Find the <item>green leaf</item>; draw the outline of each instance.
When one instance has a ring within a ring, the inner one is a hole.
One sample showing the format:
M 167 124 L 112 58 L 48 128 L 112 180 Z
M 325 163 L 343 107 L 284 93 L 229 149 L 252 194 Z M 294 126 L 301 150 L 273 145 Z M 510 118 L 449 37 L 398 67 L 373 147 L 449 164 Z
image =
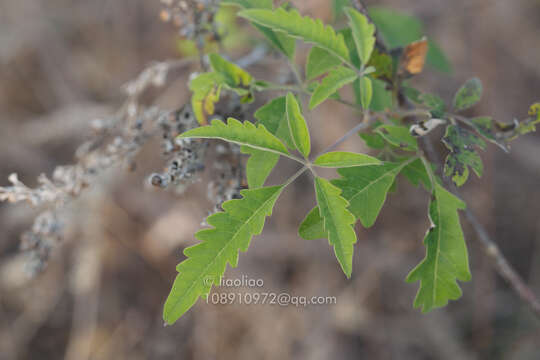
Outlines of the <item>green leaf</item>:
M 293 141 L 296 147 L 302 155 L 306 158 L 309 156 L 311 148 L 309 131 L 305 120 L 303 116 L 299 105 L 295 97 L 292 93 L 288 93 L 286 99 L 286 110 L 289 130 Z
M 353 82 L 357 77 L 356 72 L 350 69 L 340 66 L 330 71 L 328 75 L 322 80 L 320 84 L 315 90 L 310 100 L 310 105 L 309 103 L 310 110 L 314 108 L 325 100 L 337 91 L 342 87 L 349 83 Z
M 421 183 L 427 191 L 431 192 L 432 188 L 431 180 L 421 159 L 417 159 L 403 168 L 401 172 L 414 186 L 418 186 Z
M 469 177 L 469 171 L 468 167 L 471 167 L 478 177 L 482 177 L 483 169 L 482 160 L 474 148 L 475 145 L 483 149 L 485 148 L 485 142 L 473 133 L 457 125 L 451 125 L 447 127 L 445 135 L 442 140 L 450 152 L 446 159 L 444 167 L 444 172 L 446 176 L 450 177 L 457 186 L 463 185 Z
M 421 103 L 430 109 L 432 116 L 436 118 L 442 118 L 446 112 L 446 105 L 443 99 L 438 96 L 433 94 L 424 93 L 420 94 L 418 98 Z
M 241 145 L 245 145 L 259 150 L 268 151 L 283 155 L 290 155 L 284 144 L 261 124 L 257 126 L 247 121 L 243 123 L 233 118 L 229 118 L 227 124 L 219 120 L 213 120 L 211 125 L 199 127 L 188 131 L 180 135 L 179 138 L 198 138 L 219 139 L 235 143 Z
M 396 177 L 399 173 L 410 161 L 399 163 L 384 163 L 381 165 L 371 165 L 360 167 L 342 168 L 337 171 L 343 177 L 330 182 L 342 190 L 342 195 L 349 203 L 349 210 L 355 217 L 360 220 L 363 226 L 367 228 L 371 227 L 375 222 L 379 214 L 386 199 L 388 193 L 395 181 Z M 309 240 L 321 238 L 322 219 L 316 206 L 308 215 L 300 226 L 299 234 L 304 239 Z
M 357 240 L 353 225 L 355 221 L 355 217 L 347 209 L 349 204 L 341 195 L 341 190 L 325 179 L 317 177 L 315 179 L 315 188 L 317 201 L 323 221 L 323 225 L 328 237 L 329 243 L 334 247 L 334 251 L 340 265 L 347 278 L 350 278 L 352 271 L 352 262 L 354 247 L 353 247 Z
M 372 83 L 371 79 L 365 76 L 359 78 L 360 94 L 361 104 L 363 109 L 369 109 L 372 100 L 373 94 L 373 90 Z
M 346 8 L 345 12 L 349 19 L 349 23 L 356 46 L 357 51 L 362 64 L 365 65 L 369 60 L 375 45 L 375 26 L 369 22 L 366 16 L 357 11 L 352 8 Z
M 359 135 L 365 142 L 368 147 L 379 150 L 384 148 L 386 145 L 386 143 L 383 137 L 376 133 L 359 133 Z
M 333 68 L 341 64 L 341 60 L 322 48 L 316 47 L 312 47 L 309 53 L 306 64 L 306 76 L 309 81 L 327 72 Z
M 369 7 L 369 14 L 383 40 L 389 48 L 395 48 L 405 46 L 410 43 L 420 39 L 424 35 L 422 23 L 416 18 L 402 12 L 380 7 Z
M 426 249 L 426 256 L 422 262 L 410 272 L 405 281 L 410 282 L 420 281 L 420 286 L 414 302 L 414 308 L 422 307 L 422 312 L 427 312 L 436 307 L 445 306 L 449 300 L 456 300 L 461 296 L 462 292 L 456 280 L 469 281 L 471 277 L 468 261 L 468 254 L 459 219 L 458 210 L 465 209 L 465 204 L 437 183 L 429 208 L 429 217 L 432 224 L 425 237 L 424 242 Z
M 279 160 L 280 155 L 270 152 L 258 150 L 247 146 L 241 146 L 241 153 L 251 155 L 246 164 L 246 175 L 249 188 L 252 189 L 262 187 L 273 169 Z
M 418 148 L 417 139 L 410 134 L 409 129 L 404 126 L 392 125 L 383 125 L 378 127 L 375 131 L 382 136 L 385 140 L 391 144 L 404 150 L 411 151 L 416 151 Z
M 406 161 L 401 163 L 385 163 L 381 165 L 347 168 L 339 169 L 338 172 L 342 178 L 334 180 L 331 182 L 343 191 L 342 196 L 350 202 L 349 209 L 361 222 L 364 227 L 368 228 L 372 226 L 381 210 L 386 198 L 387 193 L 394 182 L 395 178 L 407 163 Z
M 290 135 L 286 111 L 286 97 L 279 97 L 272 100 L 257 110 L 254 115 L 260 124 L 264 125 L 269 132 L 273 134 L 286 144 L 288 148 L 293 149 L 295 147 Z
M 381 164 L 381 161 L 373 157 L 364 154 L 348 152 L 330 152 L 321 155 L 315 160 L 313 164 L 317 166 L 331 168 L 339 168 L 360 166 L 373 165 Z
M 483 89 L 481 81 L 477 78 L 472 78 L 465 83 L 457 92 L 454 98 L 453 106 L 455 111 L 460 111 L 465 110 L 471 107 L 477 103 L 481 99 Z
M 392 95 L 391 91 L 386 88 L 386 84 L 382 81 L 374 78 L 373 83 L 373 96 L 370 108 L 373 111 L 383 111 L 392 107 Z
M 305 218 L 302 222 L 299 228 L 298 232 L 301 237 L 306 240 L 314 240 L 318 239 L 327 238 L 328 235 L 324 228 L 322 219 L 321 219 L 318 206 L 316 206 L 307 214 Z
M 291 38 L 282 33 L 276 32 L 269 28 L 258 24 L 253 24 L 271 43 L 273 45 L 284 54 L 291 60 L 294 60 L 296 51 L 296 40 L 293 38 Z
M 350 0 L 333 0 L 332 3 L 332 11 L 334 20 L 341 16 L 343 12 L 345 7 L 350 5 Z
M 295 55 L 296 43 L 294 39 L 290 38 L 283 34 L 274 32 L 272 29 L 258 24 L 253 24 L 270 42 L 273 45 L 290 59 L 293 60 Z M 272 0 L 228 0 L 220 2 L 223 4 L 234 4 L 246 9 L 264 9 L 271 10 L 273 7 Z
M 232 88 L 235 88 L 241 86 L 247 87 L 251 83 L 253 79 L 251 75 L 247 72 L 238 66 L 226 60 L 219 55 L 214 53 L 209 54 L 209 59 L 213 70 L 223 76 L 227 85 Z
M 242 199 L 227 201 L 223 205 L 224 212 L 219 212 L 207 218 L 207 223 L 214 228 L 199 231 L 195 235 L 201 242 L 184 250 L 187 259 L 180 263 L 177 267 L 178 273 L 164 307 L 163 318 L 168 324 L 172 324 L 194 305 L 198 298 L 207 296 L 213 284 L 218 285 L 228 263 L 233 267 L 237 267 L 239 251 L 246 252 L 253 236 L 260 234 L 263 228 L 266 216 L 270 216 L 274 205 L 284 186 L 275 186 L 249 190 L 241 190 Z
M 318 19 L 313 19 L 307 16 L 303 17 L 295 10 L 288 11 L 282 8 L 279 8 L 273 11 L 256 9 L 246 10 L 239 13 L 239 16 L 243 17 L 258 24 L 272 28 L 275 31 L 282 31 L 288 35 L 316 45 L 330 52 L 340 58 L 342 61 L 349 62 L 349 53 L 344 41 L 343 36 L 337 34 L 332 27 L 326 26 Z

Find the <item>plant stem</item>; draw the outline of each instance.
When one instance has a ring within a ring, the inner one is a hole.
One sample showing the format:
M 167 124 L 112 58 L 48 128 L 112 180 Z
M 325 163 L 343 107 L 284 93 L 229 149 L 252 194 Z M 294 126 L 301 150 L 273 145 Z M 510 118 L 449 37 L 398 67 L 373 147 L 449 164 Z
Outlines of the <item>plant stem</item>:
M 287 187 L 289 185 L 293 182 L 308 169 L 308 166 L 304 166 L 300 169 L 294 174 L 284 183 L 283 187 Z
M 370 126 L 373 119 L 370 119 L 370 120 L 366 122 L 362 122 L 358 124 L 346 133 L 334 143 L 321 152 L 318 156 L 319 156 L 325 153 L 332 151 L 345 141 L 350 137 L 358 132 L 367 128 Z

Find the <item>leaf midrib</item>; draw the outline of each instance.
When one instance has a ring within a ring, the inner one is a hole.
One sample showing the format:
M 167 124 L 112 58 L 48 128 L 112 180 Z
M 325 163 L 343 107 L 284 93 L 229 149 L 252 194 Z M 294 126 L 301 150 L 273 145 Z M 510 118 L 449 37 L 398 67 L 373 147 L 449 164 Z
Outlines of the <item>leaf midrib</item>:
M 270 196 L 248 219 L 248 220 L 243 223 L 229 240 L 216 255 L 210 263 L 205 267 L 201 273 L 201 275 L 194 280 L 191 285 L 183 294 L 188 294 L 192 291 L 194 287 L 200 280 L 206 272 L 211 265 L 215 264 L 217 258 L 219 258 L 225 249 L 229 247 L 233 240 L 240 232 L 261 210 L 264 207 L 273 199 L 273 197 L 277 195 L 281 189 L 277 189 L 276 193 Z M 176 307 L 181 301 L 185 296 L 180 296 L 177 301 L 174 302 L 174 306 L 172 306 L 172 309 L 176 308 Z

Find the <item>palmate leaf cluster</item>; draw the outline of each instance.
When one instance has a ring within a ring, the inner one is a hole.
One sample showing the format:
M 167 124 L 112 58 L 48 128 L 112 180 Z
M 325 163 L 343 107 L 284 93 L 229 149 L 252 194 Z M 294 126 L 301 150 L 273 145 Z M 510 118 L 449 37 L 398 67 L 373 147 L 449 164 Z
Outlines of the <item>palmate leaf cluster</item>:
M 395 190 L 398 177 L 403 177 L 415 186 L 421 185 L 429 194 L 428 218 L 431 224 L 424 239 L 426 256 L 406 277 L 407 282 L 421 282 L 413 305 L 427 312 L 461 296 L 458 281 L 470 281 L 467 248 L 459 220 L 459 211 L 465 208 L 464 202 L 444 188 L 442 179 L 435 175 L 435 166 L 424 157 L 417 139 L 439 126 L 447 127 L 442 140 L 449 150 L 443 173 L 460 186 L 467 180 L 470 168 L 480 177 L 482 173 L 482 161 L 476 150 L 485 147 L 487 141 L 505 148 L 507 140 L 531 131 L 540 120 L 540 106 L 531 107 L 528 120 L 506 129 L 489 117 L 468 118 L 454 114 L 471 108 L 481 98 L 482 86 L 478 79 L 469 80 L 457 92 L 450 107 L 439 97 L 413 89 L 397 69 L 406 57 L 399 55 L 413 41 L 425 42 L 421 24 L 412 17 L 378 8 L 370 9 L 370 18 L 352 8 L 344 6 L 348 1 L 334 1 L 335 17 L 343 16 L 348 26 L 338 31 L 316 19 L 302 15 L 287 4 L 275 9 L 269 0 L 228 0 L 223 3 L 239 7 L 238 15 L 252 24 L 272 46 L 294 63 L 297 39 L 312 45 L 305 66 L 305 79 L 296 90 L 274 98 L 254 112 L 255 122 L 244 119 L 210 120 L 221 91 L 233 91 L 247 102 L 252 101 L 256 93 L 279 88 L 273 84 L 255 79 L 251 74 L 216 54 L 209 54 L 211 71 L 200 74 L 190 82 L 193 108 L 201 126 L 181 134 L 181 138 L 219 139 L 240 145 L 242 153 L 247 155 L 246 174 L 249 189 L 241 192 L 242 198 L 224 202 L 222 211 L 207 218 L 209 227 L 194 234 L 200 243 L 184 250 L 186 259 L 177 266 L 178 274 L 164 309 L 164 320 L 172 324 L 196 303 L 198 298 L 207 296 L 213 284 L 218 284 L 228 265 L 237 267 L 239 254 L 247 250 L 252 238 L 262 232 L 265 221 L 283 190 L 305 172 L 311 172 L 316 203 L 299 226 L 298 235 L 305 240 L 327 239 L 345 276 L 352 276 L 356 225 L 368 228 L 375 224 L 389 193 Z M 313 155 L 309 127 L 302 104 L 302 96 L 309 96 L 308 106 L 310 110 L 329 100 L 341 100 L 340 89 L 351 85 L 354 95 L 353 105 L 364 114 L 358 121 L 365 121 L 371 114 L 379 118 L 359 135 L 377 154 L 372 156 L 361 153 L 334 151 Z M 268 177 L 281 157 L 301 163 L 302 169 L 279 186 L 265 186 Z M 403 121 L 406 116 L 392 113 L 399 97 L 424 109 L 425 118 L 412 127 Z M 427 63 L 447 73 L 451 70 L 442 52 L 432 41 L 428 41 Z M 328 180 L 317 174 L 318 167 L 337 169 L 338 178 Z M 377 46 L 376 33 L 386 42 L 386 48 Z

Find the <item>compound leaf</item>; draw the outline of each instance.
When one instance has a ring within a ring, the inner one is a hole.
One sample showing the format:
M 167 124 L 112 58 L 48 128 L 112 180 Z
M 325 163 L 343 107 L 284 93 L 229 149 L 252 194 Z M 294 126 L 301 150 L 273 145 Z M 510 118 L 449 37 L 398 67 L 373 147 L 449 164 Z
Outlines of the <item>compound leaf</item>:
M 465 204 L 459 199 L 447 191 L 437 183 L 429 207 L 429 214 L 431 226 L 426 235 L 424 241 L 426 248 L 426 256 L 422 262 L 411 271 L 406 280 L 408 282 L 420 281 L 420 286 L 414 302 L 414 308 L 422 307 L 422 312 L 427 312 L 436 307 L 445 306 L 449 300 L 457 300 L 463 294 L 456 280 L 468 281 L 472 278 L 469 269 L 467 250 L 459 219 L 458 210 L 465 209 Z
M 381 164 L 381 161 L 373 157 L 369 156 L 365 154 L 348 152 L 330 152 L 321 155 L 315 160 L 313 164 L 320 167 L 337 168 L 351 167 L 371 165 L 376 165 Z
M 309 131 L 305 119 L 302 114 L 300 107 L 295 97 L 292 93 L 288 93 L 286 99 L 286 110 L 289 130 L 294 144 L 295 146 L 306 159 L 309 156 L 311 148 Z
M 188 131 L 180 135 L 179 138 L 198 138 L 219 139 L 235 143 L 241 145 L 245 145 L 259 150 L 268 151 L 283 155 L 290 155 L 284 144 L 261 124 L 257 126 L 247 121 L 241 122 L 233 118 L 229 118 L 227 124 L 217 119 L 212 121 L 211 125 L 199 127 Z
M 327 76 L 323 79 L 319 85 L 315 90 L 312 95 L 309 106 L 311 110 L 313 109 L 332 95 L 342 87 L 349 83 L 353 82 L 357 77 L 357 73 L 350 69 L 340 66 L 329 72 Z
M 231 200 L 226 202 L 222 206 L 224 210 L 208 217 L 206 222 L 214 228 L 199 231 L 195 235 L 201 242 L 184 250 L 187 259 L 176 266 L 178 273 L 164 307 L 163 318 L 168 324 L 172 324 L 194 305 L 198 298 L 207 296 L 213 284 L 219 284 L 228 263 L 235 268 L 238 263 L 239 251 L 246 252 L 252 237 L 261 233 L 266 217 L 271 215 L 274 205 L 284 186 L 275 186 L 241 191 L 242 199 Z
M 465 110 L 473 106 L 480 100 L 482 95 L 483 89 L 481 81 L 477 78 L 472 78 L 467 81 L 456 93 L 454 98 L 453 105 L 455 111 L 460 111 Z
M 349 210 L 356 218 L 360 220 L 363 226 L 367 228 L 372 226 L 379 214 L 386 199 L 387 194 L 400 171 L 412 161 L 407 161 L 400 163 L 384 163 L 381 165 L 372 165 L 339 169 L 338 173 L 343 177 L 330 182 L 342 190 L 342 195 L 349 203 Z M 308 240 L 321 238 L 322 223 L 322 219 L 319 214 L 318 207 L 315 207 L 306 217 L 300 226 L 299 234 L 303 238 Z
M 301 39 L 306 42 L 312 43 L 330 52 L 338 57 L 345 62 L 349 62 L 349 53 L 344 41 L 343 36 L 337 34 L 332 27 L 324 25 L 321 20 L 311 18 L 307 16 L 303 17 L 298 11 L 293 9 L 288 11 L 282 8 L 274 10 L 254 9 L 241 11 L 238 15 L 256 23 L 271 28 L 275 31 L 281 31 L 292 37 Z
M 335 255 L 345 275 L 350 278 L 352 271 L 352 262 L 354 247 L 353 247 L 357 240 L 354 229 L 355 217 L 347 209 L 349 203 L 341 195 L 341 190 L 325 179 L 317 177 L 315 179 L 315 187 L 317 202 L 319 207 L 320 215 L 323 220 L 323 226 L 327 234 L 329 242 L 334 248 Z
M 365 15 L 362 14 L 351 7 L 345 9 L 346 14 L 349 19 L 349 23 L 356 46 L 357 52 L 363 66 L 369 61 L 375 45 L 375 26 L 369 22 Z

